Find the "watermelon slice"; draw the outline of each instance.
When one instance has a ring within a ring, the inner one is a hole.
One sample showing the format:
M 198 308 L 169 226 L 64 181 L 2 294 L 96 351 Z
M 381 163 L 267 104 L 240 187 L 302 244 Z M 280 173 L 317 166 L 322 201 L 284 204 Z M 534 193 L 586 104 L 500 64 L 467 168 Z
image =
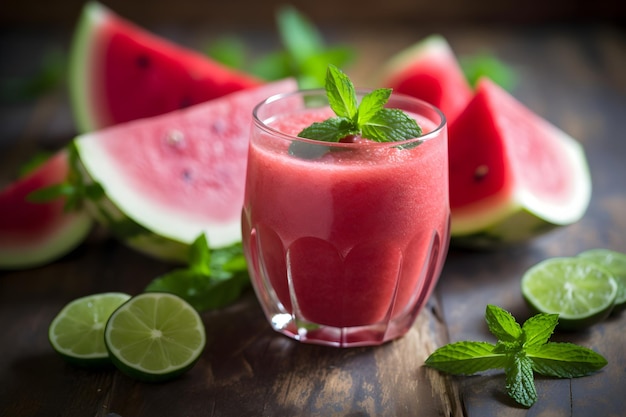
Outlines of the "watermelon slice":
M 203 55 L 181 47 L 144 30 L 118 16 L 97 2 L 89 2 L 84 6 L 74 37 L 70 57 L 70 97 L 77 125 L 80 132 L 94 131 L 104 127 L 140 118 L 154 116 L 216 98 L 232 92 L 259 85 L 261 81 L 248 75 L 227 68 Z
M 421 99 L 439 108 L 445 115 L 449 123 L 453 121 L 465 107 L 473 95 L 472 90 L 453 51 L 445 38 L 439 35 L 431 35 L 412 46 L 400 52 L 391 58 L 384 66 L 381 72 L 379 84 L 385 87 L 393 88 L 396 93 L 403 93 Z
M 243 202 L 249 130 L 251 126 L 253 106 L 273 94 L 295 90 L 297 86 L 295 80 L 287 79 L 227 95 L 221 98 L 163 115 L 129 122 L 77 137 L 74 142 L 82 167 L 83 181 L 99 183 L 104 191 L 104 197 L 88 204 L 95 217 L 111 228 L 112 232 L 132 247 L 161 259 L 184 262 L 187 258 L 188 246 L 204 231 L 212 248 L 228 246 L 241 240 L 241 211 Z
M 476 94 L 467 107 L 449 127 L 450 200 L 452 217 L 451 232 L 453 242 L 481 246 L 524 240 L 556 227 L 575 223 L 585 214 L 591 195 L 591 180 L 585 154 L 581 145 L 564 132 L 534 113 L 489 79 L 483 78 L 478 82 Z
M 20 269 L 39 266 L 53 261 L 70 252 L 84 240 L 91 228 L 92 218 L 85 212 L 65 212 L 63 208 L 65 201 L 61 198 L 45 203 L 35 203 L 27 200 L 27 196 L 36 190 L 62 183 L 66 180 L 68 173 L 67 153 L 63 151 L 56 154 L 37 169 L 9 186 L 0 192 L 0 269 Z

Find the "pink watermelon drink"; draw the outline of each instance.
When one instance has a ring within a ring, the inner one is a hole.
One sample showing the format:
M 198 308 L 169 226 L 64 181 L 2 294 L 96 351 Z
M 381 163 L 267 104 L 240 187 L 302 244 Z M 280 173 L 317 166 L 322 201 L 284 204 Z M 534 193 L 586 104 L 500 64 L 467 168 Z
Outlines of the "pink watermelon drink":
M 416 119 L 425 133 L 420 138 L 402 142 L 378 143 L 364 140 L 353 143 L 331 143 L 297 138 L 298 131 L 314 122 L 327 118 L 331 111 L 327 106 L 312 108 L 304 106 L 324 97 L 322 92 L 299 92 L 269 99 L 257 107 L 250 140 L 246 189 L 243 212 L 243 241 L 255 290 L 268 319 L 276 330 L 304 342 L 341 346 L 376 345 L 403 335 L 408 331 L 437 281 L 447 250 L 449 235 L 449 214 L 447 152 L 447 132 L 444 118 L 437 109 L 421 101 L 404 96 L 392 96 L 387 107 L 400 108 Z

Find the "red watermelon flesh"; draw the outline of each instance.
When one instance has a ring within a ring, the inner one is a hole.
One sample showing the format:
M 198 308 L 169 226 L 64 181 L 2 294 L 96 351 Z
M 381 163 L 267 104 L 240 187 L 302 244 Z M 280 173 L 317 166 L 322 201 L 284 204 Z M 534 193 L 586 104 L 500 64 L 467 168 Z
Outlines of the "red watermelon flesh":
M 479 81 L 475 95 L 464 111 L 449 125 L 450 202 L 454 224 L 456 214 L 469 213 L 473 207 L 477 210 L 498 210 L 498 206 L 519 205 L 538 210 L 551 221 L 557 223 L 567 223 L 578 219 L 586 209 L 589 199 L 588 173 L 582 149 L 571 137 L 533 112 L 489 79 L 484 78 Z
M 240 220 L 244 192 L 249 130 L 251 126 L 253 106 L 271 95 L 296 90 L 296 80 L 288 79 L 237 92 L 185 109 L 163 115 L 122 124 L 80 136 L 75 141 L 80 159 L 88 174 L 104 188 L 107 196 L 121 212 L 156 235 L 190 244 L 202 231 L 206 233 L 210 246 L 217 247 L 231 244 L 241 239 Z
M 386 87 L 393 88 L 395 92 L 406 94 L 423 100 L 439 108 L 450 122 L 463 110 L 471 98 L 473 93 L 453 51 L 447 41 L 441 35 L 433 35 L 402 51 L 390 59 L 384 69 L 381 84 Z
M 27 200 L 28 195 L 37 190 L 62 183 L 66 180 L 68 173 L 67 154 L 63 151 L 56 154 L 44 164 L 23 178 L 10 185 L 0 192 L 0 268 L 20 268 L 34 266 L 51 261 L 70 251 L 84 239 L 90 229 L 91 221 L 87 214 L 78 212 L 66 213 L 63 208 L 65 201 L 62 197 L 46 203 L 35 203 Z
M 120 17 L 98 3 L 92 2 L 85 6 L 74 38 L 71 59 L 71 84 L 72 101 L 80 131 L 90 131 L 132 120 L 154 116 L 210 100 L 237 91 L 259 85 L 261 81 L 251 76 L 228 68 L 199 53 L 186 49 L 147 31 Z

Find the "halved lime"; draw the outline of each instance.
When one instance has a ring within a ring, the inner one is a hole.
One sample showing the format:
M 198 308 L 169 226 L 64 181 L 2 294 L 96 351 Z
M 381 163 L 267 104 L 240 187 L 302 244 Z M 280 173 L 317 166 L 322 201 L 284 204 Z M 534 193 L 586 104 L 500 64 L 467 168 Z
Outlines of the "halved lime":
M 584 328 L 605 319 L 611 311 L 617 294 L 617 284 L 611 273 L 594 262 L 583 258 L 566 258 L 558 257 L 545 260 L 530 268 L 524 275 L 521 281 L 521 291 L 528 304 L 537 312 L 559 314 L 559 328 L 566 330 L 575 330 Z
M 201 318 L 195 309 L 183 299 L 173 294 L 166 293 L 150 292 L 135 296 L 118 308 L 111 316 L 105 328 L 104 339 L 112 361 L 120 370 L 130 376 L 143 381 L 162 381 L 173 378 L 189 370 L 200 357 L 206 342 L 205 329 Z
M 619 252 L 602 248 L 593 249 L 580 253 L 579 256 L 596 262 L 612 273 L 618 285 L 618 290 L 615 302 L 614 310 L 626 308 L 626 254 Z
M 108 353 L 104 343 L 104 332 L 105 326 L 110 316 L 118 307 L 132 297 L 128 294 L 113 292 L 90 295 L 76 299 L 65 305 L 52 321 L 49 327 L 48 334 L 49 340 L 53 348 L 67 360 L 73 363 L 86 366 L 92 366 L 110 363 Z

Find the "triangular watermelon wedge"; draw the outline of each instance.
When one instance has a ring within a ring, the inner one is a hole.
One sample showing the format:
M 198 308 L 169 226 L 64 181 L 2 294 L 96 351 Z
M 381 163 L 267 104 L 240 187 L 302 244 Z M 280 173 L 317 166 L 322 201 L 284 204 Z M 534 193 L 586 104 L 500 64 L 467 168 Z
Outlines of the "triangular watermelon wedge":
M 384 87 L 393 88 L 394 92 L 406 94 L 425 101 L 439 108 L 445 115 L 450 124 L 465 107 L 473 95 L 472 90 L 452 49 L 449 44 L 443 36 L 434 34 L 401 51 L 389 59 L 380 72 L 378 84 Z
M 70 98 L 79 132 L 86 132 L 140 118 L 155 116 L 203 102 L 237 91 L 259 85 L 261 81 L 249 75 L 227 68 L 205 56 L 180 46 L 149 32 L 122 18 L 97 2 L 88 2 L 83 9 L 73 39 L 70 57 Z
M 490 246 L 501 243 L 522 241 L 558 226 L 569 225 L 581 219 L 591 201 L 591 180 L 584 150 L 577 141 L 530 110 L 503 89 L 487 78 L 482 78 L 478 83 L 475 96 L 465 109 L 449 127 L 449 153 L 451 221 L 452 243 L 476 246 Z
M 84 240 L 91 229 L 92 219 L 85 211 L 76 211 L 68 212 L 64 210 L 65 198 L 59 198 L 43 203 L 32 202 L 27 199 L 32 192 L 63 183 L 67 180 L 68 172 L 67 152 L 60 151 L 32 172 L 0 191 L 0 269 L 21 269 L 39 266 L 53 261 L 70 252 Z
M 87 202 L 92 213 L 126 243 L 143 252 L 162 259 L 183 261 L 187 258 L 188 247 L 201 233 L 205 233 L 211 248 L 222 247 L 241 241 L 241 211 L 243 203 L 248 144 L 254 106 L 271 95 L 296 90 L 296 80 L 287 79 L 227 95 L 217 99 L 163 115 L 129 122 L 79 136 L 74 140 L 85 183 L 95 182 L 103 188 L 103 198 Z

